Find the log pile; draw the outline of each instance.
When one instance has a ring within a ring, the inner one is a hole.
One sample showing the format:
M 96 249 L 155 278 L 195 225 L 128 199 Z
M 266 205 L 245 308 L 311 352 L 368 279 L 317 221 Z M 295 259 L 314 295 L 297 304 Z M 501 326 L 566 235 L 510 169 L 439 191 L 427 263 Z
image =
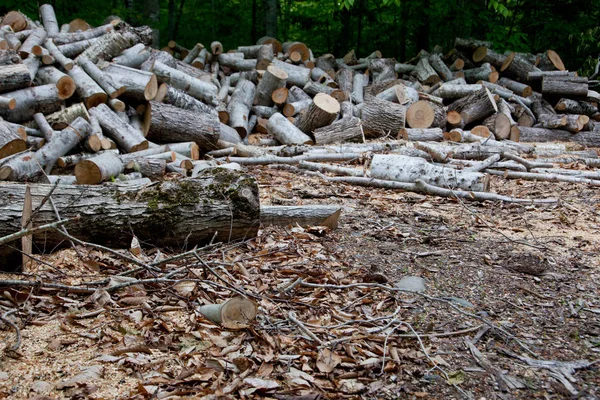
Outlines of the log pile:
M 557 53 L 551 50 L 535 55 L 496 52 L 491 43 L 457 38 L 454 49 L 446 53 L 422 51 L 414 59 L 401 63 L 376 51 L 360 59 L 352 51 L 340 59 L 329 53 L 315 57 L 307 44 L 263 37 L 256 44 L 227 50 L 216 40 L 207 47 L 198 42 L 189 50 L 173 41 L 161 51 L 151 48 L 151 28 L 131 26 L 115 17 L 95 29 L 79 20 L 74 29 L 59 26 L 51 5 L 40 6 L 40 23 L 13 11 L 0 22 L 0 107 L 0 179 L 21 182 L 76 184 L 115 184 L 134 187 L 167 177 L 198 178 L 212 172 L 216 166 L 239 172 L 246 165 L 282 164 L 299 171 L 312 170 L 329 180 L 418 191 L 443 196 L 521 201 L 488 193 L 490 174 L 509 178 L 568 181 L 599 185 L 600 175 L 582 175 L 556 166 L 567 159 L 594 166 L 600 163 L 593 148 L 600 147 L 600 94 L 592 89 L 595 82 L 568 71 Z M 349 168 L 324 163 L 367 159 L 366 168 Z M 388 153 L 369 157 L 373 152 Z

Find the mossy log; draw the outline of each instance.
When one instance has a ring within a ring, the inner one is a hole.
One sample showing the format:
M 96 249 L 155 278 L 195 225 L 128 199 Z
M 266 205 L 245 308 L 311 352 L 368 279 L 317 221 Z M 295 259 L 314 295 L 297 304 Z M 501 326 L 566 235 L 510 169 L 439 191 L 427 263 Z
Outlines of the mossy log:
M 128 248 L 134 233 L 141 242 L 153 246 L 181 249 L 211 242 L 226 242 L 256 237 L 260 221 L 260 211 L 257 182 L 252 176 L 236 171 L 220 169 L 204 170 L 197 178 L 163 182 L 159 184 L 118 186 L 114 185 L 60 185 L 55 188 L 49 184 L 30 185 L 34 210 L 52 189 L 52 197 L 63 219 L 75 219 L 66 226 L 70 234 L 81 240 L 118 248 Z M 14 207 L 24 203 L 25 184 L 0 183 L 0 213 L 3 217 L 3 222 L 0 226 L 0 237 L 13 233 L 21 229 L 22 207 Z M 34 251 L 47 251 L 70 244 L 56 231 L 47 231 L 33 236 Z M 15 254 L 11 246 L 19 247 L 18 241 L 0 247 L 0 265 L 18 267 L 20 252 Z M 56 221 L 56 216 L 51 204 L 47 201 L 33 217 L 33 227 Z

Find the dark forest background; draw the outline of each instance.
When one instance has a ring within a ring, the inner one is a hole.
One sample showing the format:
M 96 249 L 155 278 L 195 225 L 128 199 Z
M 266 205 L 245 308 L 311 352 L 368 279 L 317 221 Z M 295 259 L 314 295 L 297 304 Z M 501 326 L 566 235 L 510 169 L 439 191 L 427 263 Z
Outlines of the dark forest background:
M 207 45 L 214 40 L 220 40 L 226 49 L 252 44 L 263 35 L 275 36 L 281 41 L 302 41 L 311 47 L 315 55 L 330 53 L 341 56 L 353 48 L 359 57 L 380 49 L 385 57 L 394 57 L 399 61 L 410 59 L 421 49 L 429 50 L 438 44 L 446 51 L 452 48 L 455 37 L 470 37 L 494 42 L 498 51 L 508 50 L 537 53 L 553 48 L 558 52 L 569 69 L 588 75 L 593 69 L 600 51 L 600 0 L 594 0 L 406 0 L 50 0 L 61 24 L 70 22 L 73 18 L 83 18 L 94 26 L 101 24 L 107 15 L 118 15 L 135 26 L 144 24 L 160 29 L 161 47 L 172 39 L 186 47 L 192 47 L 197 41 Z M 0 15 L 11 9 L 18 9 L 36 19 L 39 2 L 28 0 L 1 0 Z

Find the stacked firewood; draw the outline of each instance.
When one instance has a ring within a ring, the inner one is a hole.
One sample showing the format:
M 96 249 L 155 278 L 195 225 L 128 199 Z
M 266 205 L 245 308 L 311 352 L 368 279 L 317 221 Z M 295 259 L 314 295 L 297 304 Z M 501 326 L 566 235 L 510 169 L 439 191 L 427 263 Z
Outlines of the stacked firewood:
M 405 64 L 376 52 L 359 59 L 352 50 L 341 59 L 327 53 L 318 57 L 302 42 L 281 43 L 274 38 L 262 37 L 255 46 L 242 46 L 226 52 L 217 40 L 206 47 L 199 42 L 189 50 L 172 41 L 162 51 L 149 47 L 153 32 L 147 27 L 132 27 L 116 17 L 109 17 L 102 26 L 92 28 L 81 19 L 59 26 L 51 4 L 40 6 L 40 23 L 12 10 L 0 22 L 0 150 L 0 180 L 96 184 L 117 179 L 139 183 L 141 178 L 155 180 L 168 172 L 194 177 L 214 165 L 239 170 L 241 164 L 303 164 L 319 161 L 354 161 L 374 151 L 394 152 L 393 156 L 378 155 L 369 160 L 369 169 L 340 172 L 409 183 L 420 181 L 446 188 L 486 192 L 488 176 L 481 171 L 517 170 L 528 173 L 532 167 L 519 154 L 563 155 L 562 159 L 580 159 L 592 166 L 597 154 L 584 148 L 600 146 L 599 94 L 589 88 L 594 82 L 566 70 L 561 59 L 552 49 L 539 55 L 495 52 L 491 43 L 457 38 L 453 49 L 445 55 L 437 48 L 432 52 L 423 51 Z M 558 144 L 543 147 L 539 142 L 567 141 L 581 146 Z M 338 166 L 310 165 L 313 169 L 330 172 Z M 384 139 L 386 146 L 363 143 L 368 139 Z M 499 160 L 482 164 L 475 161 L 492 157 Z M 331 146 L 342 142 L 363 142 L 355 145 Z M 537 142 L 530 146 L 519 142 Z

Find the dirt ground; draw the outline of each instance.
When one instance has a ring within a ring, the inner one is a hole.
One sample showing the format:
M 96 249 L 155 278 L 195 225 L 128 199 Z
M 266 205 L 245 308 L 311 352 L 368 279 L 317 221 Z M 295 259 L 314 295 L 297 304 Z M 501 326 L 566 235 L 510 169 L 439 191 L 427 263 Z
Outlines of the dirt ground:
M 259 181 L 262 204 L 337 204 L 344 208 L 338 229 L 264 227 L 255 239 L 198 251 L 204 263 L 193 257 L 163 265 L 164 272 L 187 266 L 173 281 L 138 284 L 110 293 L 101 289 L 120 281 L 114 276 L 134 266 L 112 255 L 88 248 L 79 248 L 83 261 L 72 248 L 47 256 L 23 274 L 1 274 L 0 279 L 41 280 L 71 285 L 113 277 L 92 294 L 43 289 L 3 288 L 2 310 L 18 307 L 18 312 L 5 317 L 19 326 L 22 339 L 19 349 L 12 351 L 16 330 L 0 322 L 0 399 L 122 399 L 263 398 L 286 399 L 348 398 L 367 399 L 600 399 L 600 222 L 600 191 L 584 185 L 509 181 L 493 176 L 491 191 L 520 197 L 561 199 L 557 205 L 536 206 L 465 202 L 396 191 L 326 183 L 315 177 L 262 167 L 253 167 Z M 225 330 L 204 319 L 197 306 L 232 298 L 232 287 L 255 300 L 259 308 L 257 319 L 245 330 Z M 424 278 L 424 292 L 396 291 L 398 282 L 409 276 Z M 151 262 L 158 254 L 149 248 L 140 259 Z M 153 278 L 146 271 L 135 278 Z

